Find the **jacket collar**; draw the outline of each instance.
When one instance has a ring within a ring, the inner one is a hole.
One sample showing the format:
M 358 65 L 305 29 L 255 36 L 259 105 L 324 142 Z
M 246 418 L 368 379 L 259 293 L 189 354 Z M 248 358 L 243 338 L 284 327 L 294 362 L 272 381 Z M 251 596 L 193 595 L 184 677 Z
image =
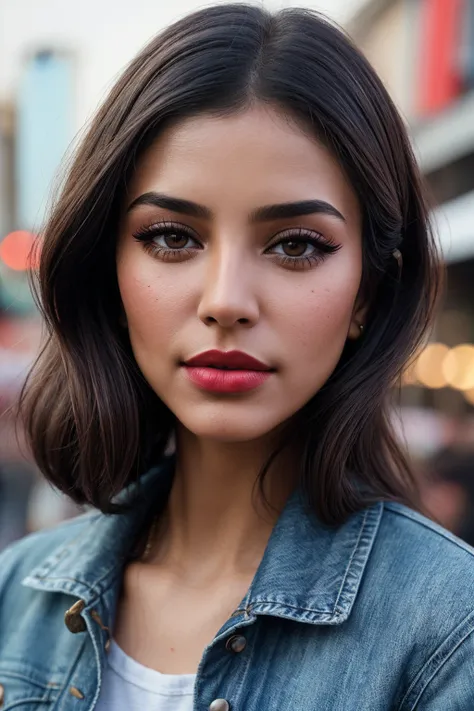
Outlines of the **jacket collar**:
M 325 526 L 307 509 L 301 492 L 297 491 L 290 498 L 272 533 L 261 563 L 242 605 L 246 612 L 276 616 L 316 624 L 338 624 L 347 619 L 353 606 L 378 528 L 383 508 L 381 503 L 351 516 L 346 523 L 337 528 Z M 162 466 L 151 470 L 141 479 L 137 503 L 127 513 L 107 515 L 96 513 L 85 515 L 78 524 L 63 528 L 65 536 L 64 542 L 26 577 L 23 584 L 29 587 L 45 591 L 66 593 L 80 598 L 89 606 L 113 587 L 119 587 L 119 582 L 130 544 L 151 506 L 168 491 L 172 477 L 173 460 L 168 458 Z M 130 489 L 122 496 L 129 497 Z

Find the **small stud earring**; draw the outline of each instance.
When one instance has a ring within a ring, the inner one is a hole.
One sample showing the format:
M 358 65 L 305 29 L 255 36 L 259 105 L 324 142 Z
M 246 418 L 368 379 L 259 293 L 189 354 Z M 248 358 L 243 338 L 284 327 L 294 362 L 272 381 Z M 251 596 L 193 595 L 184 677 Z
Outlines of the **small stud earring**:
M 364 330 L 364 324 L 359 324 L 359 327 L 361 334 Z

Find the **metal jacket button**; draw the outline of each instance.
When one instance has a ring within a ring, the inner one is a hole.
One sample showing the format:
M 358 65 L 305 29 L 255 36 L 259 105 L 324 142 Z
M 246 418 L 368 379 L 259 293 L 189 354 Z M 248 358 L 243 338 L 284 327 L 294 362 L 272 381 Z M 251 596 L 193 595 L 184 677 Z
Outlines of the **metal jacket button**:
M 245 637 L 241 635 L 234 635 L 229 637 L 226 643 L 226 649 L 235 653 L 239 653 L 243 651 L 246 647 L 247 642 Z
M 77 687 L 71 686 L 69 690 L 69 693 L 76 698 L 80 700 L 84 699 L 84 695 Z
M 230 711 L 230 706 L 228 702 L 224 699 L 216 699 L 210 704 L 209 709 L 209 711 Z
M 87 629 L 85 621 L 81 615 L 82 612 L 85 608 L 85 604 L 83 600 L 78 600 L 71 608 L 66 611 L 64 619 L 66 626 L 70 632 L 74 634 L 83 632 Z

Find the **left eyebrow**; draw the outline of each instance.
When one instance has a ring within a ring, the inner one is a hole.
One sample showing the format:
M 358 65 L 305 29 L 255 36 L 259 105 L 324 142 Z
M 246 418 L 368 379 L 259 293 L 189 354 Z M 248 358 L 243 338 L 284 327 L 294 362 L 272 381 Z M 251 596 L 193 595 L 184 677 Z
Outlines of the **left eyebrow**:
M 313 214 L 324 214 L 335 217 L 344 222 L 346 221 L 343 215 L 331 204 L 325 201 L 319 200 L 306 200 L 304 201 L 278 204 L 261 207 L 254 211 L 251 216 L 252 221 L 258 222 L 293 218 Z

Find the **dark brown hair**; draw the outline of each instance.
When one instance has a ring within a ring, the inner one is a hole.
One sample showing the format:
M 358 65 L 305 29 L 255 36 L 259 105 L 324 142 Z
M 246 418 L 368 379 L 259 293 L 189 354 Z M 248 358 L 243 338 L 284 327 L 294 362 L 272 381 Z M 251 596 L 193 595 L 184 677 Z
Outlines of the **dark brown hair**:
M 300 479 L 312 506 L 324 522 L 335 523 L 377 498 L 414 502 L 410 468 L 392 432 L 389 395 L 405 364 L 420 343 L 428 327 L 438 289 L 437 258 L 418 172 L 403 122 L 373 69 L 342 31 L 313 11 L 288 9 L 273 15 L 260 7 L 235 4 L 203 9 L 174 24 L 150 42 L 126 69 L 97 114 L 72 163 L 64 187 L 44 231 L 37 293 L 47 329 L 47 341 L 23 389 L 20 407 L 34 456 L 45 477 L 76 500 L 110 511 L 113 496 L 160 458 L 173 426 L 173 416 L 147 384 L 136 365 L 127 336 L 120 326 L 121 304 L 116 275 L 115 254 L 120 205 L 137 158 L 169 123 L 198 114 L 227 115 L 259 101 L 276 107 L 305 126 L 333 152 L 357 192 L 363 213 L 363 290 L 370 306 L 365 334 L 359 341 L 348 343 L 330 380 L 293 419 L 286 434 L 288 442 L 297 434 L 301 444 Z M 404 255 L 401 272 L 392 254 L 396 248 Z

